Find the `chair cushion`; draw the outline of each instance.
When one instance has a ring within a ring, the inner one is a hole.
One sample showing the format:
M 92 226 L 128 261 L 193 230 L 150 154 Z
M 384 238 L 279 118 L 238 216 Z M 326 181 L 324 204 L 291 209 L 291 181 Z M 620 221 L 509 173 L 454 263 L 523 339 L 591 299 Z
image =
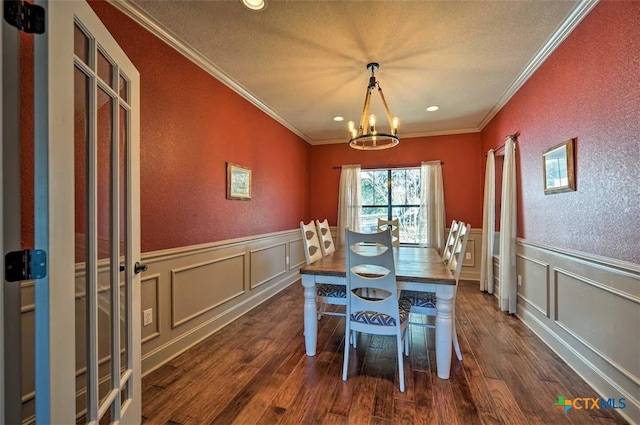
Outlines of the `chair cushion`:
M 360 311 L 351 314 L 351 320 L 357 322 L 373 325 L 388 326 L 395 326 L 396 324 L 394 318 L 386 314 L 369 311 Z M 408 318 L 411 305 L 410 305 L 408 300 L 399 300 L 399 314 L 401 323 L 404 323 Z
M 436 294 L 431 292 L 407 291 L 402 291 L 401 295 L 401 299 L 407 300 L 412 306 L 418 307 L 431 308 L 436 309 Z
M 346 298 L 346 286 L 342 285 L 330 284 L 317 284 L 316 287 L 316 292 L 318 296 L 326 297 L 341 298 Z

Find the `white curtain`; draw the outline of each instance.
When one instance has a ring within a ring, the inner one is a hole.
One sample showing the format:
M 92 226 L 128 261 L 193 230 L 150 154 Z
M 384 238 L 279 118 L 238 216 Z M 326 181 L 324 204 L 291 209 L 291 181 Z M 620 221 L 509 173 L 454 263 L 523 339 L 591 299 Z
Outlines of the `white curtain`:
M 343 165 L 340 178 L 337 228 L 337 247 L 343 247 L 345 243 L 345 234 L 344 229 L 348 227 L 352 231 L 360 231 L 361 190 L 360 175 L 361 168 L 360 165 Z
M 480 290 L 492 294 L 494 289 L 493 280 L 493 257 L 494 245 L 495 223 L 495 156 L 493 150 L 489 150 L 487 154 L 487 158 L 485 174 L 484 197 L 483 219 L 482 246 L 480 284 Z
M 499 275 L 500 285 L 500 307 L 502 311 L 507 311 L 512 314 L 516 314 L 517 298 L 516 252 L 517 207 L 515 144 L 515 136 L 508 136 L 505 145 L 505 152 L 504 156 L 501 206 L 499 263 L 500 271 Z
M 435 248 L 441 253 L 445 243 L 445 215 L 444 194 L 441 161 L 431 161 L 421 163 L 421 198 L 419 222 L 419 243 L 424 246 Z

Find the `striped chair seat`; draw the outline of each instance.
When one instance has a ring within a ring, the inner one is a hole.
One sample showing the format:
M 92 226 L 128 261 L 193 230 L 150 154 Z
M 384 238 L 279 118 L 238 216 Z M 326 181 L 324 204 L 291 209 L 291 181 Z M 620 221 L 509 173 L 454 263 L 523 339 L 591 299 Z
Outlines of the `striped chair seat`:
M 409 305 L 416 307 L 431 308 L 436 309 L 436 294 L 431 292 L 407 291 L 402 291 L 401 295 L 401 299 L 406 300 L 411 304 Z
M 316 287 L 316 292 L 318 296 L 326 297 L 339 298 L 346 298 L 346 286 L 342 285 L 330 284 L 317 284 Z
M 395 326 L 395 319 L 392 317 L 386 314 L 369 311 L 359 311 L 351 314 L 351 320 L 357 322 L 373 325 L 388 326 Z M 401 299 L 399 302 L 399 314 L 401 323 L 404 323 L 408 318 L 411 306 L 407 299 Z

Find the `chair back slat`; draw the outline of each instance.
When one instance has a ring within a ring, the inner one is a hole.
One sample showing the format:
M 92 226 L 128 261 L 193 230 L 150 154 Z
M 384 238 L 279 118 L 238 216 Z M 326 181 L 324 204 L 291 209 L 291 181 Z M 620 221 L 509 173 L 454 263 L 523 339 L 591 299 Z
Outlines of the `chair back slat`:
M 464 260 L 468 239 L 471 228 L 470 224 L 466 224 L 462 223 L 460 227 L 458 233 L 452 255 L 450 260 L 448 264 L 449 269 L 453 272 L 456 283 L 458 283 L 461 272 L 462 264 Z
M 451 225 L 449 234 L 442 253 L 442 259 L 446 266 L 448 265 L 454 250 L 458 235 L 458 230 L 459 232 L 460 227 L 464 225 L 464 223 L 453 220 Z
M 307 265 L 311 264 L 316 261 L 323 257 L 321 249 L 320 244 L 316 231 L 316 227 L 313 220 L 309 224 L 305 224 L 302 220 L 300 223 L 301 230 L 304 247 L 306 261 Z
M 321 222 L 318 220 L 316 220 L 317 232 L 320 244 L 321 251 L 323 256 L 326 256 L 334 252 L 335 252 L 335 245 L 333 241 L 331 233 L 327 218 Z

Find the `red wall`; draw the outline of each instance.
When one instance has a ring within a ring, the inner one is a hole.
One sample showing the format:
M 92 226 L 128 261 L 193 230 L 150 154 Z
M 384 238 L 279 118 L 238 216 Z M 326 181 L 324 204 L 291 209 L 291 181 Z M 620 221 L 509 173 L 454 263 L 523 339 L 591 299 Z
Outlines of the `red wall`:
M 532 241 L 640 264 L 640 232 L 637 225 L 640 215 L 640 59 L 640 1 L 602 1 L 580 24 L 482 131 L 482 152 L 502 144 L 506 135 L 521 132 L 517 142 L 518 190 L 518 236 Z M 542 154 L 548 148 L 573 137 L 577 137 L 576 164 L 577 191 L 550 195 L 543 195 Z
M 388 150 L 378 151 L 362 151 L 349 148 L 348 143 L 316 146 L 312 147 L 312 157 L 310 181 L 313 194 L 310 201 L 312 216 L 322 219 L 326 217 L 331 225 L 336 225 L 339 189 L 340 170 L 332 167 L 349 164 L 372 165 L 390 165 L 407 164 L 416 165 L 423 161 L 440 160 L 444 162 L 443 175 L 445 198 L 446 221 L 447 225 L 454 219 L 465 221 L 478 228 L 482 226 L 482 198 L 483 170 L 481 166 L 481 145 L 479 133 L 469 134 L 402 139 L 398 146 Z
M 296 228 L 309 212 L 309 172 L 310 148 L 308 144 L 163 42 L 105 2 L 90 2 L 92 7 L 140 72 L 141 90 L 141 235 L 143 252 L 210 242 Z M 250 167 L 252 171 L 252 201 L 226 201 L 226 161 Z M 23 139 L 26 154 L 23 163 L 29 163 L 29 151 L 32 138 L 27 130 Z M 33 228 L 26 218 L 24 244 L 32 240 Z M 26 199 L 23 203 L 27 217 L 32 201 Z M 24 120 L 25 127 L 31 126 L 28 115 Z

